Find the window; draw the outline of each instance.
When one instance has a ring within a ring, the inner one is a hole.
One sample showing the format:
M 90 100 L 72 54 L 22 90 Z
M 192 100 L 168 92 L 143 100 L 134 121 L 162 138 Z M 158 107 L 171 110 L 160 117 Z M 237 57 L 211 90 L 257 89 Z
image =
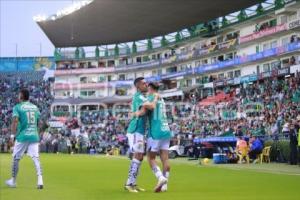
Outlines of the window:
M 290 58 L 286 58 L 282 60 L 282 67 L 285 68 L 285 67 L 289 67 L 290 60 L 288 59 Z
M 281 67 L 281 62 L 279 61 L 275 61 L 271 63 L 271 70 L 278 69 L 282 68 Z
M 187 86 L 192 86 L 192 79 L 188 79 L 187 82 Z
M 224 77 L 224 73 L 220 73 L 222 74 L 218 74 L 218 78 L 221 79 L 225 78 Z
M 125 74 L 120 74 L 119 77 L 119 81 L 124 81 L 125 79 Z
M 133 80 L 134 78 L 134 74 L 133 73 L 129 73 L 128 75 L 127 73 L 127 80 Z
M 240 77 L 241 75 L 241 71 L 240 70 L 236 70 L 235 72 L 234 70 L 234 77 Z
M 128 64 L 129 65 L 133 63 L 133 59 L 132 58 L 128 58 L 127 60 Z
M 98 81 L 98 80 L 97 76 L 93 76 L 88 78 L 88 83 L 97 83 Z
M 158 69 L 157 73 L 158 75 L 162 75 L 162 69 Z
M 269 43 L 265 43 L 264 45 L 263 43 L 263 51 L 268 50 L 270 48 L 270 44 Z
M 293 21 L 297 19 L 297 14 L 294 14 L 290 16 L 290 21 Z
M 288 19 L 286 15 L 282 16 L 281 15 L 280 20 L 281 24 L 287 23 Z
M 87 83 L 87 77 L 81 77 L 80 79 L 80 83 Z
M 180 71 L 182 71 L 186 69 L 187 67 L 187 65 L 185 64 L 180 66 Z
M 100 61 L 98 65 L 100 67 L 106 67 L 106 63 L 101 61 Z
M 109 83 L 112 79 L 112 76 L 110 75 L 107 76 L 108 81 Z
M 202 64 L 204 65 L 208 64 L 208 60 L 207 59 L 203 59 L 205 60 L 202 60 Z
M 87 91 L 81 91 L 80 94 L 80 96 L 85 97 L 87 96 Z
M 108 67 L 111 67 L 115 65 L 115 61 L 113 60 L 108 60 L 108 65 L 107 63 Z
M 286 37 L 282 39 L 282 46 L 289 44 L 290 38 L 288 37 Z
M 218 56 L 218 61 L 220 61 L 220 62 L 224 61 L 224 55 L 220 55 L 222 56 Z
M 218 58 L 215 57 L 211 58 L 211 62 L 212 64 L 216 62 L 218 60 L 216 59 Z
M 104 75 L 100 75 L 99 77 L 99 81 L 97 81 L 101 83 L 106 81 L 106 77 Z
M 277 25 L 277 19 L 274 19 L 269 22 L 271 28 L 272 27 L 273 27 Z
M 151 60 L 150 59 L 149 56 L 143 56 L 143 62 L 147 62 Z
M 217 38 L 217 43 L 222 43 L 223 41 L 223 36 L 221 36 Z
M 263 72 L 269 72 L 270 70 L 270 65 L 268 62 L 267 64 L 263 64 Z
M 137 63 L 141 63 L 142 61 L 141 57 L 137 57 L 136 60 Z
M 127 94 L 127 89 L 123 88 L 117 88 L 115 94 L 118 96 L 126 96 Z
M 272 43 L 271 41 L 271 48 L 276 48 L 277 46 L 277 41 L 273 41 Z
M 88 96 L 97 96 L 95 94 L 97 93 L 94 91 L 88 91 L 87 95 L 88 93 Z
M 166 72 L 168 73 L 172 73 L 177 72 L 177 67 L 169 67 L 171 68 L 167 68 Z
M 259 53 L 259 45 L 257 45 L 256 48 L 256 53 Z
M 227 55 L 226 53 L 225 60 L 232 60 L 233 58 L 233 53 L 228 53 Z
M 202 83 L 202 79 L 203 78 L 199 77 L 197 78 L 196 79 L 196 84 L 201 84 Z
M 127 58 L 123 58 L 119 60 L 119 65 L 127 65 L 128 63 L 128 62 Z
M 94 91 L 81 91 L 80 94 L 81 97 L 87 97 L 96 96 L 96 92 Z
M 234 76 L 234 75 L 233 71 L 231 71 L 227 73 L 227 75 L 229 78 L 233 78 Z

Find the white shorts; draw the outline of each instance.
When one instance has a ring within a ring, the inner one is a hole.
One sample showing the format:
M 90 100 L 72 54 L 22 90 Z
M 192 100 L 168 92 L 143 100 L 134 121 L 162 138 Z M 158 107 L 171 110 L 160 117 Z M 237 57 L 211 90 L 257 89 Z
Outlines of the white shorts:
M 23 143 L 17 142 L 16 141 L 13 150 L 13 157 L 16 157 L 17 159 L 21 159 L 26 151 L 27 151 L 27 155 L 31 157 L 39 157 L 39 143 L 33 143 L 25 142 Z
M 129 133 L 127 134 L 128 142 L 130 149 L 131 153 L 144 153 L 145 149 L 145 140 L 144 135 L 143 135 L 139 133 L 132 133 L 134 134 Z
M 147 143 L 147 151 L 150 152 L 159 152 L 161 150 L 169 150 L 170 140 L 171 139 L 165 139 L 157 140 L 150 138 L 148 138 Z

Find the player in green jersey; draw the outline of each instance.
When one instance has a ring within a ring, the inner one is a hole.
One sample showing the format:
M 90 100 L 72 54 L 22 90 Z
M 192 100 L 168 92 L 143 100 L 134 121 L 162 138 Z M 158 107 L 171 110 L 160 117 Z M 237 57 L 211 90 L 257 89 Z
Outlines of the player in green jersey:
M 11 130 L 13 135 L 15 134 L 16 139 L 13 151 L 12 174 L 12 178 L 6 181 L 6 185 L 13 188 L 16 187 L 16 180 L 19 167 L 19 161 L 23 156 L 25 152 L 31 157 L 33 161 L 35 166 L 38 179 L 37 184 L 37 189 L 43 189 L 43 183 L 42 172 L 39 157 L 39 143 L 38 124 L 40 113 L 37 107 L 33 104 L 29 102 L 29 91 L 26 89 L 22 89 L 19 94 L 19 99 L 20 103 L 13 107 L 13 118 Z
M 151 168 L 158 180 L 158 182 L 155 188 L 155 192 L 167 191 L 167 183 L 170 171 L 170 166 L 168 158 L 169 150 L 168 152 L 171 136 L 171 132 L 167 120 L 165 104 L 163 99 L 159 97 L 158 91 L 159 87 L 156 83 L 149 83 L 148 88 L 148 102 L 144 103 L 142 108 L 133 115 L 137 116 L 141 116 L 148 115 L 149 119 L 149 130 L 147 142 L 147 157 Z M 155 159 L 157 154 L 159 154 L 163 165 L 163 171 L 162 173 Z
M 133 154 L 133 158 L 132 158 L 128 174 L 128 178 L 125 185 L 125 189 L 131 192 L 136 193 L 140 191 L 145 191 L 136 185 L 136 180 L 138 176 L 140 167 L 143 159 L 144 153 L 145 136 L 146 128 L 146 116 L 142 116 L 140 117 L 133 117 L 130 122 L 127 131 L 127 135 L 128 141 L 130 148 L 130 150 Z M 132 99 L 132 112 L 137 112 L 143 104 L 143 103 L 147 101 L 146 95 L 147 91 L 147 84 L 142 76 L 134 80 L 134 84 L 137 90 Z

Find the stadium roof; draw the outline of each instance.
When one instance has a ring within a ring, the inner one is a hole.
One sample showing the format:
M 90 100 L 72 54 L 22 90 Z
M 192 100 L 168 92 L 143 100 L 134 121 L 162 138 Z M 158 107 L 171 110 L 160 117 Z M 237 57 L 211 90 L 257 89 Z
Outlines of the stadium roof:
M 65 15 L 58 17 L 53 16 L 48 20 L 39 21 L 37 22 L 41 28 L 56 47 L 73 47 L 86 46 L 103 45 L 121 43 L 146 39 L 168 34 L 177 31 L 205 22 L 209 21 L 228 14 L 255 5 L 263 0 L 170 0 L 95 0 L 90 3 Z

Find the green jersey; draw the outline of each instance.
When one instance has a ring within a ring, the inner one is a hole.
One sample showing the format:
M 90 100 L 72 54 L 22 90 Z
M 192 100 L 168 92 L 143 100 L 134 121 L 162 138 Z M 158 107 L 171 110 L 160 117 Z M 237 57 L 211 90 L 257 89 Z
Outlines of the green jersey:
M 127 132 L 132 134 L 133 133 L 139 133 L 143 135 L 145 134 L 146 126 L 146 116 L 143 116 L 139 117 L 133 117 L 130 122 L 128 127 Z M 133 97 L 132 102 L 132 112 L 134 112 L 138 111 L 147 100 L 147 98 L 140 92 L 136 92 Z
M 150 137 L 156 140 L 163 139 L 167 139 L 171 138 L 171 132 L 168 123 L 167 119 L 165 103 L 163 99 L 159 99 L 156 104 L 155 109 L 151 112 L 150 113 L 149 118 L 149 122 L 150 126 L 149 129 L 149 133 L 148 137 Z M 154 95 L 149 95 L 148 100 L 151 102 L 155 101 L 154 100 Z
M 26 102 L 22 102 L 13 107 L 13 117 L 17 117 L 18 118 L 18 122 L 16 140 L 19 142 L 37 142 L 39 141 L 38 128 L 37 126 L 39 117 L 40 117 L 40 113 L 37 107 L 33 104 L 27 101 Z

